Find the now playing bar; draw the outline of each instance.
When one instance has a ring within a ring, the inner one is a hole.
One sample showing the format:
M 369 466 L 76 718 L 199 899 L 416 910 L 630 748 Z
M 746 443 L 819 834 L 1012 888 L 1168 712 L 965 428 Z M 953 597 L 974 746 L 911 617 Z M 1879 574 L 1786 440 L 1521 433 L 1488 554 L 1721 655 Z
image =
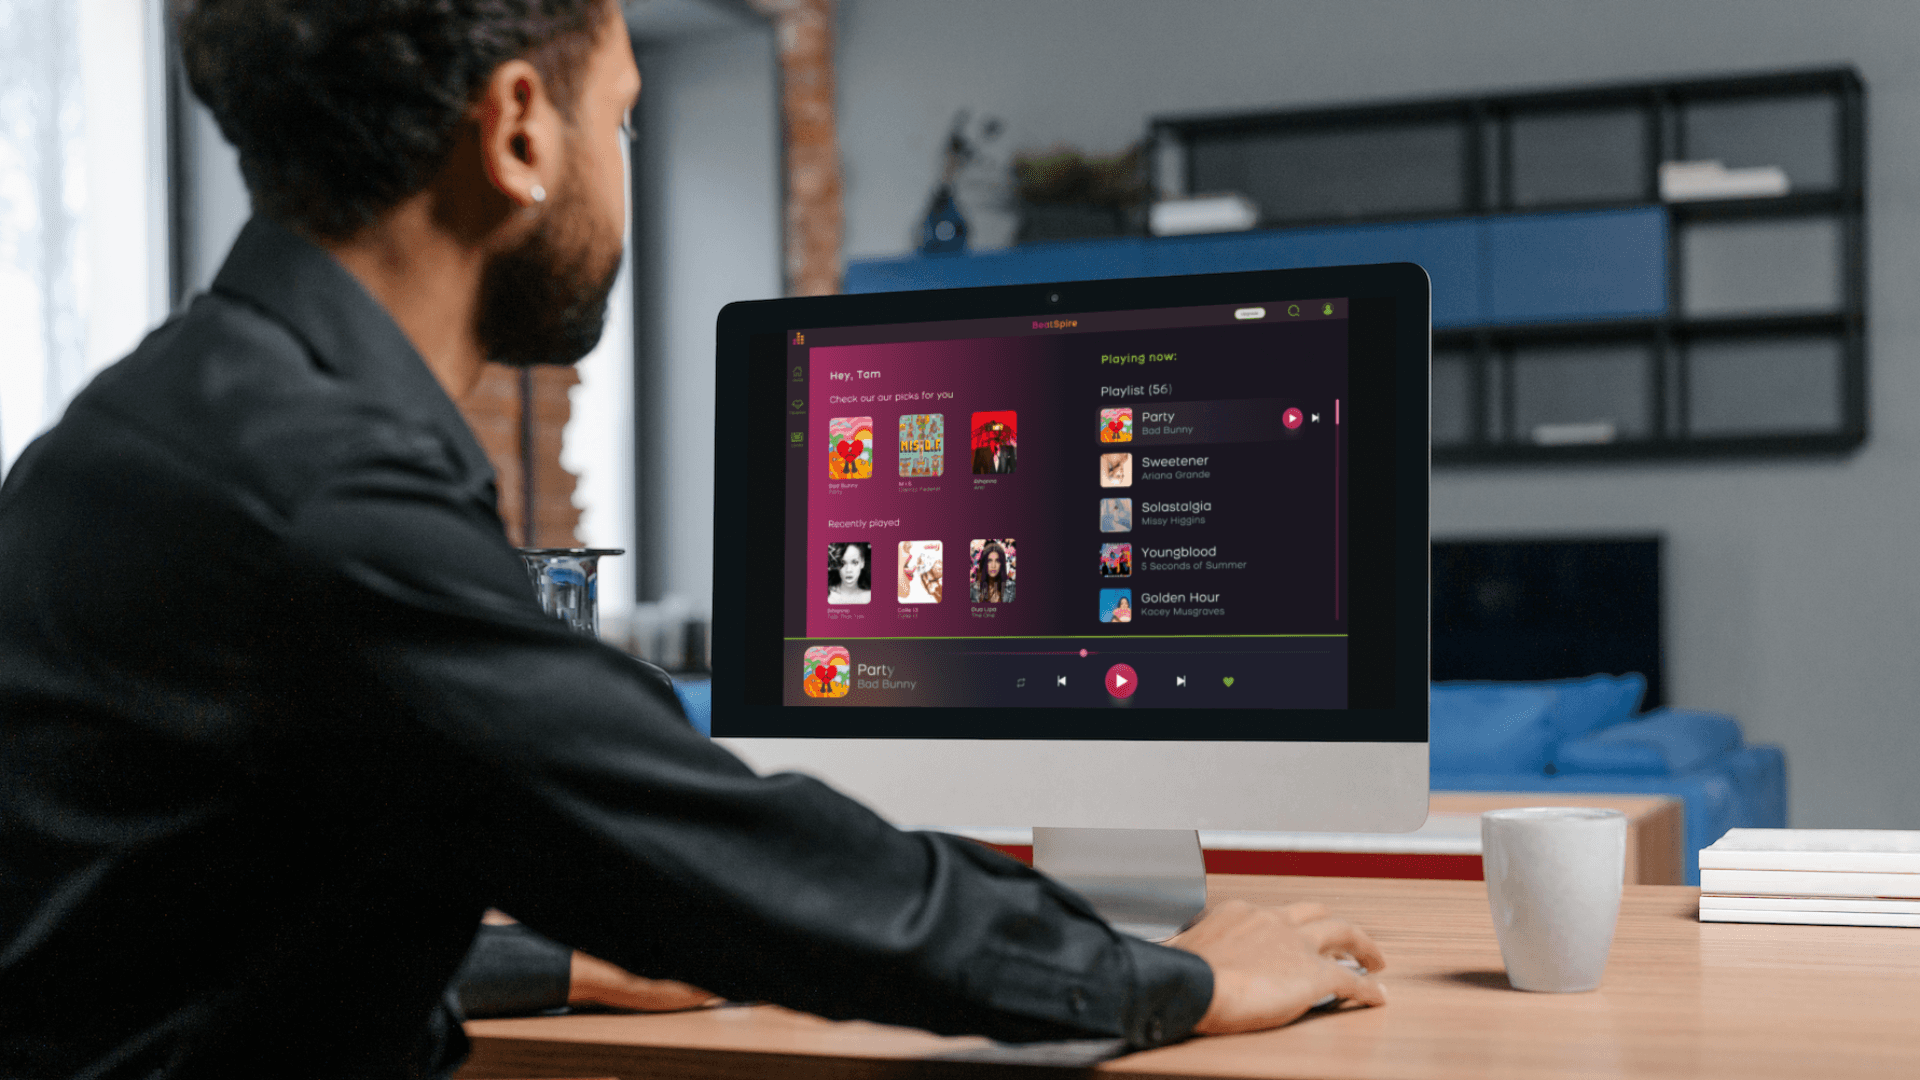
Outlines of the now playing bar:
M 829 647 L 808 639 L 787 642 L 789 660 L 796 670 L 808 648 L 843 649 L 841 659 L 823 661 L 809 672 L 845 663 L 845 689 L 796 698 L 799 708 L 842 711 L 907 706 L 955 707 L 970 710 L 995 707 L 1099 710 L 1115 707 L 1178 708 L 1308 709 L 1346 707 L 1348 639 L 1343 635 L 1253 636 L 1236 637 L 1179 637 L 980 639 L 935 642 L 897 639 L 838 639 Z M 1098 734 L 1104 722 L 1089 718 L 1085 735 Z

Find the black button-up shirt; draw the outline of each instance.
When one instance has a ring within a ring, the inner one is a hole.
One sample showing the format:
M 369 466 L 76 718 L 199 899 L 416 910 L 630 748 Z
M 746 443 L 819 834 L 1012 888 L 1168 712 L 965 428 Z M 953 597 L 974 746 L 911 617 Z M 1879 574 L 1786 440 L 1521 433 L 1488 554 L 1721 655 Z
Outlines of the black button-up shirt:
M 675 700 L 622 655 L 541 615 L 496 513 L 492 471 L 460 415 L 389 314 L 326 253 L 271 222 L 246 226 L 212 289 L 78 395 L 59 424 L 22 454 L 0 491 L 0 1076 L 393 1077 L 446 1074 L 465 1049 L 442 995 L 491 904 L 551 937 L 640 973 L 814 1012 L 1013 1039 L 1108 1035 L 1142 1046 L 1186 1035 L 1210 1002 L 1211 971 L 1195 956 L 1116 935 L 1074 894 L 1000 855 L 956 838 L 899 831 L 814 779 L 758 775 L 686 725 Z

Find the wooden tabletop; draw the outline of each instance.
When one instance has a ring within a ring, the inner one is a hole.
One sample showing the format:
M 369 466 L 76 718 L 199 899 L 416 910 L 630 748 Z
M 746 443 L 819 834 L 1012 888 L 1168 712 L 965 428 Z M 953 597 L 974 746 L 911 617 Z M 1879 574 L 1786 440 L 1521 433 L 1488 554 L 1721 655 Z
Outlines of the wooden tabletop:
M 1107 1061 L 1097 1071 L 1130 1077 L 1476 1078 L 1609 1077 L 1920 1077 L 1920 930 L 1698 923 L 1697 889 L 1676 886 L 1629 886 L 1602 988 L 1587 994 L 1553 995 L 1517 992 L 1507 986 L 1481 882 L 1215 876 L 1209 880 L 1214 899 L 1238 897 L 1261 903 L 1319 899 L 1372 932 L 1388 956 L 1386 1008 L 1313 1015 L 1284 1029 L 1251 1035 L 1207 1038 Z M 867 1077 L 1007 1075 L 1002 1067 L 981 1063 L 984 1040 L 945 1039 L 906 1029 L 820 1020 L 769 1006 L 654 1016 L 579 1016 L 471 1022 L 474 1055 L 461 1077 L 617 1076 L 624 1080 L 659 1077 Z

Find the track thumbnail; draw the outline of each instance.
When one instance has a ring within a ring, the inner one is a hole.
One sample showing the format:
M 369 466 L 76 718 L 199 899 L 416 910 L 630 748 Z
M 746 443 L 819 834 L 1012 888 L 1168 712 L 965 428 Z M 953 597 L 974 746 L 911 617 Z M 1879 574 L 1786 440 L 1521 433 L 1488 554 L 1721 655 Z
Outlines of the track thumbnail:
M 914 541 L 899 541 L 897 557 L 897 596 L 900 603 L 940 603 L 943 598 L 943 543 L 938 540 Z
M 944 414 L 907 414 L 899 417 L 899 476 L 904 477 L 938 477 L 943 475 L 944 459 Z
M 829 476 L 835 479 L 863 479 L 871 477 L 873 472 L 873 434 L 871 417 L 843 417 L 830 419 L 828 433 Z
M 976 412 L 971 415 L 970 441 L 972 449 L 971 472 L 976 475 L 1011 474 L 1017 470 L 1017 412 L 1009 410 L 1004 411 Z
M 1015 599 L 1017 568 L 1016 541 L 1010 538 L 997 539 L 975 539 L 969 543 L 969 594 L 972 602 L 991 604 L 1011 602 Z
M 851 690 L 850 672 L 851 666 L 849 651 L 845 647 L 833 646 L 816 646 L 805 649 L 802 668 L 803 689 L 809 697 L 836 698 L 846 696 Z
M 865 605 L 871 601 L 871 551 L 869 542 L 841 542 L 828 544 L 828 605 Z

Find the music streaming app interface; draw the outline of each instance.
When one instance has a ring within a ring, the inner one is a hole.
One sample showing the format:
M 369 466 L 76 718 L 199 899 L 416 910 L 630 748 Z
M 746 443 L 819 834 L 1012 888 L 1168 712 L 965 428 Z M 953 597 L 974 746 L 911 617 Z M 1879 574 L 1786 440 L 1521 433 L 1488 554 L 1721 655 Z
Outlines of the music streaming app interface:
M 1345 708 L 1347 691 L 1345 471 L 1348 326 L 1344 299 L 798 331 L 788 334 L 789 423 L 782 563 L 785 705 L 840 709 L 881 706 Z

